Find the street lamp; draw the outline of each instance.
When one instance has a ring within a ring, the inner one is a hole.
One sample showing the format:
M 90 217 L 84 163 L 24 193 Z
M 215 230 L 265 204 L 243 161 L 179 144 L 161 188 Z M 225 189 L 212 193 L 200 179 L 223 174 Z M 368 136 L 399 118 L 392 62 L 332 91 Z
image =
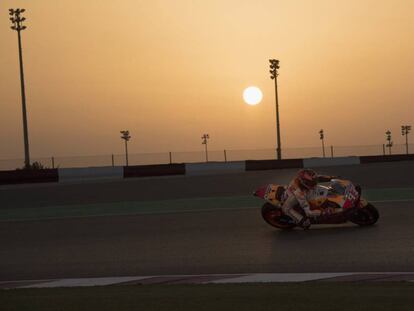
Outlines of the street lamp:
M 130 140 L 131 136 L 130 137 L 129 132 L 128 130 L 124 130 L 119 132 L 122 134 L 121 139 L 124 139 L 125 143 L 125 151 L 126 161 L 126 165 L 127 167 L 129 163 L 128 162 L 128 153 L 127 142 Z
M 25 168 L 30 168 L 30 160 L 29 143 L 28 132 L 27 117 L 26 106 L 25 85 L 24 80 L 23 61 L 22 52 L 21 35 L 21 31 L 27 29 L 22 23 L 27 19 L 20 14 L 25 12 L 25 9 L 16 9 L 9 9 L 9 13 L 12 24 L 11 29 L 17 31 L 18 37 L 19 61 L 20 69 L 21 91 L 22 106 L 23 124 L 24 143 L 25 159 Z
M 281 155 L 281 149 L 280 128 L 279 114 L 278 93 L 278 84 L 277 86 L 278 69 L 280 68 L 279 64 L 279 60 L 273 59 L 269 59 L 270 65 L 270 78 L 275 81 L 275 90 L 276 110 L 276 117 L 277 137 L 277 160 L 281 160 L 282 156 Z
M 208 144 L 209 134 L 204 134 L 201 138 L 202 140 L 202 144 L 206 145 L 205 146 L 205 152 L 206 158 L 206 162 L 208 162 L 208 151 L 207 146 Z
M 325 152 L 324 137 L 324 131 L 322 128 L 319 132 L 320 136 L 320 141 L 321 139 L 322 145 L 323 156 L 325 159 Z
M 408 149 L 408 135 L 411 130 L 411 126 L 409 125 L 403 125 L 405 126 L 401 126 L 402 136 L 405 136 L 406 140 L 406 152 L 407 156 L 409 154 Z
M 392 131 L 388 130 L 384 133 L 386 134 L 386 139 L 388 142 L 386 146 L 387 147 L 389 148 L 389 153 L 391 156 L 391 149 L 393 145 L 393 142 L 390 140 L 392 139 L 391 136 L 391 132 Z

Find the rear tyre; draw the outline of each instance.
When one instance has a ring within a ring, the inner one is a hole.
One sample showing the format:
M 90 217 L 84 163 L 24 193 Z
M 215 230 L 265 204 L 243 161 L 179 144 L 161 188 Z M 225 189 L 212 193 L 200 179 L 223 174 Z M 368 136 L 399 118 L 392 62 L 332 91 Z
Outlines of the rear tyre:
M 377 209 L 372 204 L 368 203 L 365 207 L 356 209 L 355 212 L 350 219 L 350 221 L 360 226 L 369 226 L 374 224 L 378 221 L 379 217 L 379 213 Z
M 282 212 L 281 208 L 275 206 L 269 203 L 265 203 L 262 207 L 261 211 L 263 219 L 270 225 L 279 229 L 288 230 L 294 228 L 296 225 L 292 218 L 282 213 Z

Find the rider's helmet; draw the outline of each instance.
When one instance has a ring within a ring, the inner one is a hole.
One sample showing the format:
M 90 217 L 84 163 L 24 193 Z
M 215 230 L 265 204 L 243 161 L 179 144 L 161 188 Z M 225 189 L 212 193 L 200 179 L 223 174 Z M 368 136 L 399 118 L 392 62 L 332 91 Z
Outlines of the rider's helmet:
M 311 189 L 315 187 L 317 184 L 317 175 L 315 171 L 311 169 L 303 169 L 298 172 L 297 179 L 300 185 L 301 186 L 307 189 Z

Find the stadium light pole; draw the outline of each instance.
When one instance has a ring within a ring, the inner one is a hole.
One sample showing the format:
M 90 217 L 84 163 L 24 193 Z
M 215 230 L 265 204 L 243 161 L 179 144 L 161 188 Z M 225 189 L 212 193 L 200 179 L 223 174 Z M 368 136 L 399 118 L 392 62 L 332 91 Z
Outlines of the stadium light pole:
M 389 148 L 389 152 L 390 156 L 392 154 L 391 149 L 393 145 L 393 142 L 390 140 L 392 139 L 391 135 L 391 131 L 389 130 L 388 129 L 385 133 L 386 135 L 386 139 L 388 142 L 386 146 L 387 147 Z
M 322 128 L 319 132 L 320 136 L 320 141 L 321 139 L 322 145 L 323 156 L 325 159 L 325 152 L 324 137 L 324 131 Z
M 277 137 L 277 160 L 281 160 L 282 156 L 281 155 L 281 148 L 280 127 L 279 113 L 278 94 L 278 84 L 277 86 L 278 69 L 280 68 L 279 64 L 279 60 L 273 59 L 269 59 L 270 65 L 270 77 L 275 83 L 275 91 L 276 111 L 276 117 Z
M 208 150 L 207 146 L 208 144 L 209 134 L 204 134 L 201 138 L 202 140 L 202 144 L 206 145 L 205 146 L 205 150 L 206 162 L 208 162 Z
M 25 168 L 30 168 L 30 159 L 29 144 L 28 131 L 27 116 L 26 105 L 25 86 L 24 77 L 23 62 L 22 49 L 21 36 L 21 32 L 27 28 L 22 24 L 26 19 L 20 15 L 25 12 L 25 9 L 17 9 L 9 9 L 9 13 L 12 24 L 11 29 L 17 31 L 18 37 L 19 62 L 20 68 L 21 92 L 22 105 L 23 125 L 24 142 L 25 162 Z
M 403 125 L 402 127 L 401 125 L 402 136 L 405 136 L 406 140 L 406 152 L 407 156 L 409 154 L 408 149 L 408 135 L 411 130 L 411 126 L 409 125 Z
M 129 132 L 128 130 L 124 130 L 119 132 L 122 134 L 121 139 L 123 139 L 125 142 L 125 152 L 126 162 L 126 166 L 130 165 L 129 164 L 128 159 L 128 151 L 127 142 L 130 140 L 131 136 L 130 137 Z

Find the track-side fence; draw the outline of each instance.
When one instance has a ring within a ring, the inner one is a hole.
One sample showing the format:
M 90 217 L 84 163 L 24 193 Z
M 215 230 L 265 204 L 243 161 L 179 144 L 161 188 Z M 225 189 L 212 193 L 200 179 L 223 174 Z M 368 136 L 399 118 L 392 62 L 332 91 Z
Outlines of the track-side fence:
M 53 182 L 65 182 L 89 180 L 104 179 L 111 180 L 127 178 L 152 177 L 159 176 L 172 176 L 183 175 L 187 176 L 241 173 L 247 171 L 287 169 L 297 168 L 352 165 L 361 165 L 378 162 L 410 161 L 414 160 L 414 155 L 398 154 L 400 155 L 348 157 L 326 158 L 289 159 L 283 160 L 255 160 L 224 162 L 192 163 L 149 165 L 123 166 L 113 166 L 82 168 L 73 168 L 18 170 L 0 171 L 0 185 L 9 184 Z

